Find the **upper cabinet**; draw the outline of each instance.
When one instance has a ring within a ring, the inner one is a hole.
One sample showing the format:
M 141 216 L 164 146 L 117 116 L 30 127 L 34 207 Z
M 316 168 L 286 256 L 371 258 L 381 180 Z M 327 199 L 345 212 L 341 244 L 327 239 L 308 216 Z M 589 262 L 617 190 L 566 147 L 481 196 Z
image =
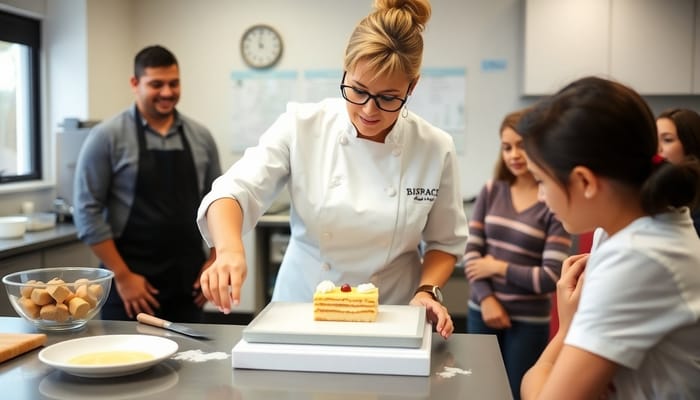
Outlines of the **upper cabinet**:
M 693 71 L 693 94 L 700 94 L 700 1 L 696 1 L 695 14 L 695 39 Z
M 688 94 L 692 93 L 695 10 L 695 0 L 611 0 L 611 58 L 610 75 L 644 94 Z
M 696 30 L 700 30 L 696 0 L 527 0 L 525 14 L 524 95 L 542 95 L 552 93 L 574 79 L 587 75 L 594 75 L 611 78 L 631 86 L 642 94 L 657 95 L 700 94 L 700 63 L 700 53 Z
M 610 0 L 527 0 L 525 12 L 524 91 L 526 95 L 540 95 L 553 93 L 567 83 L 581 76 L 607 74 L 609 66 Z

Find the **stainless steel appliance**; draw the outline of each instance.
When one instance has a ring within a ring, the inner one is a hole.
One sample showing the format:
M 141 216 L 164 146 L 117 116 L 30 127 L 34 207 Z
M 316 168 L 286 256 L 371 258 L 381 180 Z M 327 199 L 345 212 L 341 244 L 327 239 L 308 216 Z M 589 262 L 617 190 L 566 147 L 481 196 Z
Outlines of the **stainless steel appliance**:
M 70 220 L 72 217 L 73 193 L 73 181 L 77 159 L 81 148 L 90 131 L 91 127 L 98 123 L 95 121 L 80 121 L 71 118 L 67 118 L 62 125 L 63 131 L 57 132 L 56 145 L 56 199 L 53 205 L 53 210 L 58 216 L 58 221 Z

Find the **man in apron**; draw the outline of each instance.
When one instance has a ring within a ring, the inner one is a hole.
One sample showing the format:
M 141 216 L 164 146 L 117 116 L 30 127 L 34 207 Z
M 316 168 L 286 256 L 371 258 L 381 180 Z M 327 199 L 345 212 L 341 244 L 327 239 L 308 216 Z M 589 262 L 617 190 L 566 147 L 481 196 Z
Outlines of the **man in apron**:
M 161 46 L 149 46 L 136 55 L 131 87 L 136 97 L 135 104 L 116 116 L 99 124 L 93 128 L 81 150 L 76 167 L 74 217 L 79 237 L 90 245 L 104 267 L 115 272 L 114 284 L 102 311 L 102 319 L 133 319 L 141 311 L 173 321 L 186 322 L 201 322 L 201 309 L 205 301 L 199 290 L 198 276 L 209 265 L 195 221 L 196 211 L 204 193 L 209 190 L 214 179 L 221 174 L 217 148 L 211 135 L 205 127 L 177 112 L 175 108 L 180 95 L 179 67 L 173 54 Z

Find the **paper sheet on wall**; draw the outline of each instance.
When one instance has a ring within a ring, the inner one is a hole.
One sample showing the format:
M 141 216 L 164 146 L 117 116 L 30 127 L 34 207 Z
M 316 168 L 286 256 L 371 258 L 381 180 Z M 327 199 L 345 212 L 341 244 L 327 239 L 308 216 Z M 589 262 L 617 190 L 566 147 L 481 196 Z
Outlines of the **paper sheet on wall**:
M 237 153 L 243 152 L 246 148 L 256 145 L 260 137 L 285 110 L 288 102 L 294 99 L 298 91 L 297 71 L 234 71 L 231 75 L 233 90 L 233 102 L 232 119 L 233 129 L 232 150 Z
M 341 97 L 340 88 L 341 81 L 343 74 L 343 70 L 336 70 L 330 69 L 328 70 L 310 70 L 304 71 L 301 83 L 302 99 L 307 102 L 317 102 L 327 98 Z
M 407 103 L 407 107 L 421 117 L 450 134 L 453 138 L 458 154 L 464 155 L 466 131 L 465 111 L 466 81 L 466 70 L 462 68 L 423 68 L 420 79 L 412 95 Z
M 325 98 L 340 96 L 339 85 L 342 78 L 342 70 L 332 69 L 307 70 L 300 74 L 295 71 L 236 71 L 232 73 L 234 106 L 232 122 L 234 135 L 232 148 L 233 152 L 242 152 L 248 147 L 256 145 L 260 136 L 285 110 L 288 101 L 317 102 Z M 407 104 L 410 110 L 449 133 L 454 139 L 458 154 L 463 154 L 466 131 L 465 114 L 465 80 L 466 70 L 462 68 L 427 68 L 422 71 L 419 83 Z

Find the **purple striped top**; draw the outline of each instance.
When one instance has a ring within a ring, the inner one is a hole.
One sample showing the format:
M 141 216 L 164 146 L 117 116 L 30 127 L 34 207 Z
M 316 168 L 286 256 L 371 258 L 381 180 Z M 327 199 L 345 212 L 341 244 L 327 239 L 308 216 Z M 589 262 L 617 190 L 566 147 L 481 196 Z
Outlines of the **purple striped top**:
M 463 260 L 466 262 L 489 254 L 495 258 L 508 262 L 506 276 L 478 280 L 471 283 L 470 307 L 477 307 L 484 298 L 493 294 L 500 301 L 512 319 L 536 322 L 549 320 L 551 305 L 550 298 L 560 274 L 562 261 L 568 256 L 571 248 L 571 237 L 564 229 L 561 223 L 543 202 L 539 202 L 519 212 L 514 209 L 509 183 L 504 181 L 489 181 L 482 190 L 475 203 L 469 225 L 470 234 Z

